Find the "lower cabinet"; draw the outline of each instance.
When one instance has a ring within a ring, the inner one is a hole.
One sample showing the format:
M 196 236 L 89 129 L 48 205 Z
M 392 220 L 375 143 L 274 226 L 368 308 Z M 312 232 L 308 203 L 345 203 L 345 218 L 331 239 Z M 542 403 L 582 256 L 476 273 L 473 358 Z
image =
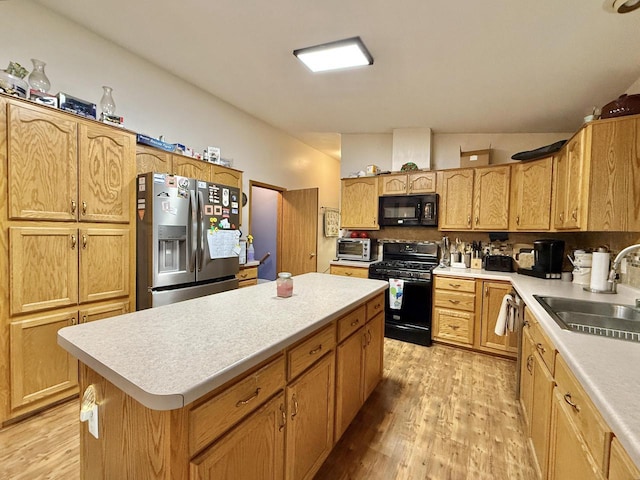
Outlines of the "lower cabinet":
M 248 267 L 241 265 L 238 273 L 236 277 L 239 281 L 239 288 L 248 287 L 248 286 L 257 285 L 258 266 L 254 266 Z
M 284 467 L 285 427 L 286 417 L 284 393 L 280 394 L 252 414 L 233 430 L 216 442 L 201 455 L 190 461 L 190 480 L 218 479 L 259 479 L 279 480 L 284 478 Z
M 336 357 L 336 402 L 335 425 L 335 443 L 340 438 L 382 377 L 384 322 L 383 314 L 379 314 L 337 346 Z
M 629 457 L 617 438 L 613 437 L 611 445 L 611 449 L 609 471 L 609 480 L 625 480 L 640 479 L 640 469 L 634 465 L 633 461 Z
M 351 277 L 364 278 L 368 278 L 368 267 L 360 267 L 337 265 L 330 265 L 330 274 Z
M 330 353 L 286 388 L 287 395 L 288 421 L 286 439 L 286 472 L 285 479 L 290 480 L 311 479 L 315 474 L 329 454 L 333 446 L 334 398 L 335 356 Z
M 501 307 L 504 296 L 510 293 L 512 289 L 510 282 L 482 281 L 482 303 L 480 325 L 479 345 L 483 349 L 497 353 L 504 354 L 508 354 L 515 357 L 517 354 L 517 334 L 513 332 L 500 336 L 495 333 L 495 327 Z

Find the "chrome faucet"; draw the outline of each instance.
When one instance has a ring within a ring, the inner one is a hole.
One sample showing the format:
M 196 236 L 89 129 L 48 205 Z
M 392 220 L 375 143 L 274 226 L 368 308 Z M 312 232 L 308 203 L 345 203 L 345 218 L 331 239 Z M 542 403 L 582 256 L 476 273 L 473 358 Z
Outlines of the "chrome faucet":
M 615 258 L 611 266 L 608 279 L 608 283 L 611 285 L 610 290 L 611 293 L 617 293 L 617 283 L 619 279 L 619 274 L 617 273 L 617 269 L 623 258 L 629 253 L 634 250 L 640 249 L 640 244 L 634 244 L 623 249 Z

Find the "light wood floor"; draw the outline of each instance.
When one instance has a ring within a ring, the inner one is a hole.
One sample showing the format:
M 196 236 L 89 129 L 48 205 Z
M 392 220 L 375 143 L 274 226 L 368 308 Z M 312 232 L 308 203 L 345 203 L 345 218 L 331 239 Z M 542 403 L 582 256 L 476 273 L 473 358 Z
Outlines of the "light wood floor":
M 445 480 L 471 479 L 504 480 L 535 478 L 514 395 L 515 379 L 514 362 L 439 345 L 429 348 L 385 339 L 385 376 L 323 466 L 315 479 L 365 479 L 369 480 L 422 479 Z M 79 436 L 77 399 L 0 431 L 0 480 L 79 479 Z

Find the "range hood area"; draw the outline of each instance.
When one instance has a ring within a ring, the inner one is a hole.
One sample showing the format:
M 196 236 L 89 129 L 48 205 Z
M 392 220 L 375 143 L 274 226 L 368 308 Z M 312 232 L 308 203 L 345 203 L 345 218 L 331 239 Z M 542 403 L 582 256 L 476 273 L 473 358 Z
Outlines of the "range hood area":
M 432 132 L 430 128 L 401 128 L 393 130 L 392 166 L 391 171 L 400 171 L 402 166 L 409 162 L 415 163 L 419 169 L 431 169 L 432 136 Z

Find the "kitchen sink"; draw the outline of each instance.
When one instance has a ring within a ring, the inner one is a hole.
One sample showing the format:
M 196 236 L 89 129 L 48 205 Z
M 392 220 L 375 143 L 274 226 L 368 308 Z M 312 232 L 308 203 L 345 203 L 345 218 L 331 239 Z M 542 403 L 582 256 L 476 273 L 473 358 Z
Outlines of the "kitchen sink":
M 556 322 L 563 329 L 631 341 L 640 342 L 640 309 L 632 306 L 619 304 L 595 302 L 568 298 L 543 296 L 534 295 L 534 297 Z

